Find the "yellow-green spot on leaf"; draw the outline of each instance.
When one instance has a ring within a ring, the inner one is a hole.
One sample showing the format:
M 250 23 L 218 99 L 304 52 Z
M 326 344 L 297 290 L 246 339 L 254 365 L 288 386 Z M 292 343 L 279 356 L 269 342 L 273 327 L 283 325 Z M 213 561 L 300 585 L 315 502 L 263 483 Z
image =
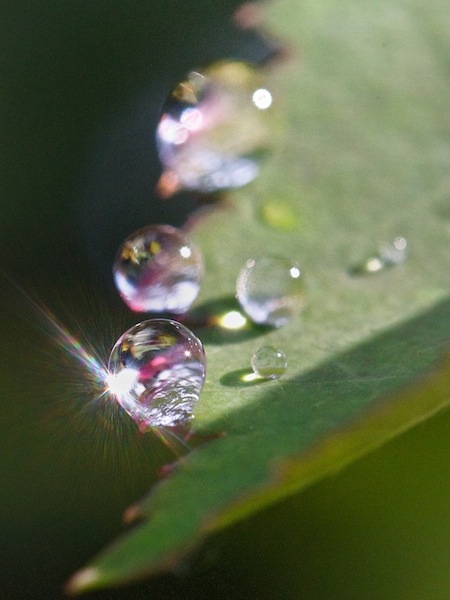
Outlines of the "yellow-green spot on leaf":
M 294 210 L 292 206 L 286 202 L 278 200 L 271 200 L 263 204 L 261 208 L 261 216 L 264 223 L 275 229 L 282 231 L 292 231 L 299 228 L 300 224 L 300 220 L 298 212 Z

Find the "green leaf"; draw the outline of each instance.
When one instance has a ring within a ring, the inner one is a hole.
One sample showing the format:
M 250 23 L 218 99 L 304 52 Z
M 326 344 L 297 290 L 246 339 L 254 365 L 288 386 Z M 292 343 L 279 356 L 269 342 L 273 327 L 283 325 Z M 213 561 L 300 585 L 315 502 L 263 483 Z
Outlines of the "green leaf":
M 274 134 L 273 153 L 254 183 L 233 194 L 226 204 L 205 213 L 192 232 L 205 254 L 207 271 L 198 309 L 218 315 L 236 307 L 233 299 L 236 274 L 249 257 L 270 253 L 282 254 L 299 260 L 307 276 L 310 306 L 290 325 L 275 331 L 252 326 L 236 331 L 217 327 L 198 331 L 208 356 L 208 378 L 196 412 L 196 433 L 215 437 L 187 454 L 131 513 L 146 519 L 72 578 L 69 589 L 75 591 L 116 584 L 170 568 L 208 534 L 335 471 L 432 414 L 450 402 L 450 369 L 446 363 L 436 367 L 450 336 L 449 178 L 450 14 L 445 0 L 392 2 L 385 0 L 372 2 L 316 0 L 282 0 L 266 6 L 267 28 L 289 42 L 294 57 L 271 68 L 269 75 L 280 115 Z M 252 354 L 264 342 L 284 349 L 290 363 L 287 375 L 278 381 L 257 382 L 246 379 Z M 405 263 L 366 277 L 352 275 L 352 268 L 375 254 L 379 243 L 400 235 L 409 241 L 409 256 Z

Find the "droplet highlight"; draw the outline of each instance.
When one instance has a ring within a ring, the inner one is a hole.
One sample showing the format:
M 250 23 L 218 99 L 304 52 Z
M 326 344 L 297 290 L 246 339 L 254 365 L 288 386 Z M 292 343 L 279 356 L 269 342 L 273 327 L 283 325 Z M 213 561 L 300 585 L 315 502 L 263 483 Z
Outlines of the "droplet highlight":
M 193 418 L 193 410 L 204 384 L 206 373 L 206 359 L 201 341 L 185 326 L 173 320 L 167 319 L 152 319 L 137 324 L 124 333 L 115 344 L 109 357 L 107 383 L 110 393 L 137 424 L 142 432 L 153 427 L 185 427 Z
M 301 312 L 306 305 L 306 287 L 303 274 L 299 266 L 296 262 L 280 256 L 266 256 L 248 260 L 238 275 L 236 286 L 236 296 L 245 313 L 256 323 L 279 327 L 284 325 Z
M 146 312 L 182 314 L 188 310 L 198 295 L 203 274 L 203 260 L 200 252 L 186 235 L 177 228 L 166 225 L 152 225 L 139 230 L 128 237 L 119 248 L 113 267 L 114 280 L 121 297 L 132 310 L 138 312 Z
M 252 369 L 257 376 L 266 379 L 276 379 L 282 376 L 286 372 L 287 366 L 287 359 L 285 353 L 281 350 L 272 346 L 267 345 L 259 348 L 253 356 L 251 362 Z
M 259 72 L 248 64 L 234 61 L 218 61 L 199 71 L 193 71 L 172 90 L 163 108 L 156 134 L 158 152 L 165 171 L 159 187 L 164 196 L 174 192 L 174 179 L 180 188 L 209 192 L 239 187 L 249 183 L 258 175 L 261 156 L 267 151 L 270 143 L 270 135 L 265 116 L 273 102 L 272 93 L 263 86 Z M 166 194 L 168 173 L 170 181 L 170 191 Z

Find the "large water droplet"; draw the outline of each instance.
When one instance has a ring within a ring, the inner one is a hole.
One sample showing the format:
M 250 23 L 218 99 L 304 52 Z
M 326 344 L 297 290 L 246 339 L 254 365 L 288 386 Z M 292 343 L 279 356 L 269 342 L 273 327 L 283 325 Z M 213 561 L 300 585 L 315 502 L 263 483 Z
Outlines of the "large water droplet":
M 272 346 L 261 346 L 253 356 L 251 363 L 254 373 L 260 377 L 267 379 L 276 379 L 282 376 L 285 372 L 287 368 L 287 359 L 285 353 L 281 350 Z
M 255 323 L 271 325 L 277 327 L 284 325 L 304 308 L 306 304 L 306 288 L 303 275 L 298 264 L 283 257 L 275 256 L 267 256 L 249 260 L 239 274 L 236 287 L 237 297 L 242 307 L 247 314 Z
M 200 283 L 203 273 L 203 261 L 200 253 L 189 239 L 182 231 L 168 225 L 154 225 L 142 229 L 134 233 L 125 240 L 119 249 L 114 264 L 113 271 L 115 283 L 122 298 L 131 309 L 138 312 L 166 312 L 181 314 L 188 310 L 197 296 L 200 289 Z
M 206 372 L 206 361 L 202 343 L 190 330 L 176 321 L 165 319 L 152 319 L 137 324 L 124 333 L 115 344 L 110 355 L 108 367 L 109 374 L 108 379 L 109 390 L 115 397 L 124 410 L 129 414 L 142 430 L 160 426 L 171 427 L 187 425 L 193 417 L 193 410 L 203 386 Z
M 259 159 L 269 146 L 269 132 L 265 122 L 265 113 L 272 103 L 272 95 L 262 84 L 258 71 L 246 63 L 221 61 L 213 64 L 201 70 L 192 72 L 172 90 L 163 108 L 156 135 L 159 154 L 165 170 L 162 182 L 170 181 L 170 186 L 209 192 L 245 185 L 256 177 L 259 171 Z

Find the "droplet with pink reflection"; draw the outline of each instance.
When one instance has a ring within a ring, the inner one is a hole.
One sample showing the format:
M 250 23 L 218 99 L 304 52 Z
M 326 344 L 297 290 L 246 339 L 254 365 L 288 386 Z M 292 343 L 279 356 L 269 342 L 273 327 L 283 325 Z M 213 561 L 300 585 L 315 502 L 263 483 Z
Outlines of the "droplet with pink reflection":
M 175 86 L 165 103 L 157 129 L 156 138 L 160 158 L 165 170 L 161 180 L 160 193 L 165 194 L 164 186 L 210 192 L 243 186 L 258 176 L 260 159 L 269 150 L 271 137 L 266 115 L 272 104 L 272 93 L 264 87 L 259 71 L 247 63 L 234 61 L 219 61 L 200 70 L 190 72 L 185 79 Z
M 108 367 L 108 390 L 143 432 L 155 427 L 186 427 L 192 421 L 194 408 L 204 384 L 206 373 L 206 360 L 202 343 L 188 328 L 174 320 L 166 319 L 152 319 L 137 324 L 124 333 L 118 340 L 111 351 Z
M 147 312 L 181 314 L 188 310 L 198 295 L 203 274 L 203 260 L 200 252 L 184 232 L 174 227 L 166 225 L 152 225 L 139 230 L 128 237 L 119 248 L 113 267 L 113 273 L 116 286 L 122 298 L 134 312 Z

